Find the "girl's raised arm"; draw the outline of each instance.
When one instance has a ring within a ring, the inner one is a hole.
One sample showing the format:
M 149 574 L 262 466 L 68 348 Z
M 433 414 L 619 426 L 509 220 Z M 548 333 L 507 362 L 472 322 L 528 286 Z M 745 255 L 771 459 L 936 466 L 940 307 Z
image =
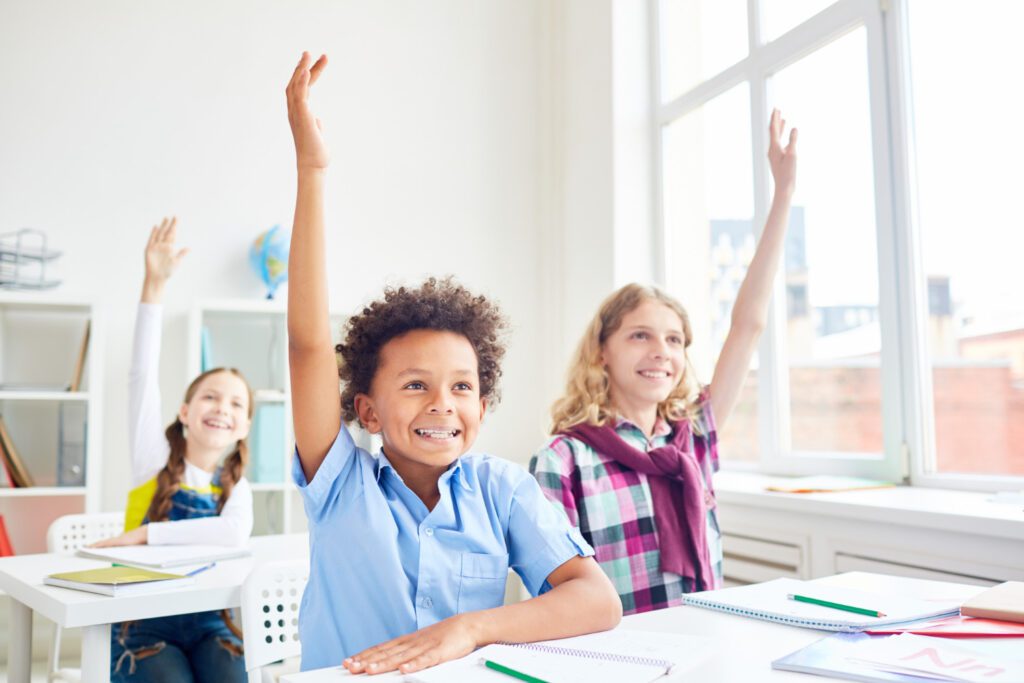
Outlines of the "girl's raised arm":
M 321 134 L 321 125 L 308 106 L 309 91 L 327 64 L 326 54 L 313 63 L 309 54 L 304 52 L 286 89 L 288 114 L 296 150 L 297 170 L 297 197 L 290 251 L 287 315 L 293 419 L 296 446 L 307 481 L 311 481 L 340 430 L 341 412 L 337 366 L 331 338 L 325 257 L 323 185 L 329 159 L 327 149 Z
M 738 293 L 732 312 L 730 329 L 716 364 L 710 388 L 710 398 L 715 419 L 719 427 L 725 422 L 734 407 L 748 372 L 749 364 L 767 320 L 767 311 L 772 291 L 772 285 L 782 253 L 796 176 L 796 152 L 797 130 L 791 129 L 788 145 L 783 147 L 781 141 L 785 123 L 778 110 L 773 110 L 770 123 L 770 144 L 768 155 L 775 186 L 772 205 L 755 253 Z

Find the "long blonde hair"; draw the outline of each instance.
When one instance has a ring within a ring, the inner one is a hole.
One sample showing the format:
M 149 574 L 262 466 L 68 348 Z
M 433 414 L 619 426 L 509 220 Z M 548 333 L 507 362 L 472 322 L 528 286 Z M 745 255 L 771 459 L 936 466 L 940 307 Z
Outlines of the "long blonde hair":
M 177 417 L 164 431 L 170 447 L 170 452 L 167 463 L 157 476 L 157 488 L 146 516 L 150 522 L 166 520 L 171 508 L 171 498 L 179 490 L 185 467 L 186 440 L 183 423 Z M 238 441 L 235 448 L 225 461 L 221 471 L 219 484 L 221 491 L 217 504 L 216 513 L 220 514 L 234 487 L 242 476 L 249 460 L 247 440 L 243 439 Z M 183 402 L 187 404 L 191 401 L 203 380 L 217 373 L 225 372 L 233 375 L 242 380 L 248 393 L 248 418 L 252 419 L 254 410 L 252 389 L 240 371 L 234 368 L 219 367 L 209 370 L 196 377 L 186 391 Z
M 600 358 L 606 340 L 621 327 L 624 317 L 647 301 L 655 301 L 665 305 L 678 315 L 683 324 L 685 367 L 683 377 L 665 400 L 658 405 L 658 416 L 668 421 L 676 421 L 694 417 L 696 410 L 695 402 L 700 390 L 693 368 L 685 351 L 692 343 L 692 331 L 688 315 L 680 303 L 657 287 L 631 283 L 611 294 L 602 304 L 587 329 L 574 354 L 570 367 L 565 393 L 552 407 L 552 434 L 560 433 L 584 423 L 601 427 L 614 417 L 609 394 L 609 376 Z

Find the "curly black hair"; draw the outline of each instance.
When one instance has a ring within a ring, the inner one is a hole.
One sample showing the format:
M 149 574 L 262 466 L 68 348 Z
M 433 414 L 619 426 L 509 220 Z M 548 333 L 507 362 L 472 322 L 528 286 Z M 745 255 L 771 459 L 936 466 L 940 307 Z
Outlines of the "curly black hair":
M 343 419 L 347 422 L 358 420 L 353 400 L 356 395 L 369 393 L 372 381 L 378 368 L 380 351 L 387 342 L 410 331 L 423 330 L 449 331 L 464 336 L 471 344 L 477 357 L 481 396 L 492 406 L 500 400 L 498 381 L 502 373 L 500 363 L 505 353 L 504 335 L 509 326 L 497 305 L 483 296 L 476 296 L 449 276 L 443 279 L 431 278 L 414 290 L 403 287 L 385 289 L 384 298 L 371 303 L 358 315 L 349 318 L 345 326 L 345 341 L 335 346 L 339 359 L 339 377 L 345 384 L 341 397 Z

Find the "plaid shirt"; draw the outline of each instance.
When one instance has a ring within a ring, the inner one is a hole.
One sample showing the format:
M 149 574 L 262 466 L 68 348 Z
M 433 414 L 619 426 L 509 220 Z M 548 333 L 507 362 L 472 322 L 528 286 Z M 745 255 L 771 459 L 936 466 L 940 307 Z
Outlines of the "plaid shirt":
M 649 611 L 682 604 L 682 595 L 694 590 L 693 580 L 660 570 L 660 555 L 651 494 L 646 475 L 627 468 L 575 438 L 556 435 L 531 460 L 529 467 L 547 498 L 565 513 L 595 550 L 595 557 L 619 593 L 625 614 Z M 715 426 L 707 390 L 699 398 L 699 414 L 692 425 L 691 452 L 704 455 L 702 466 L 705 494 L 708 502 L 707 535 L 716 588 L 722 583 L 722 550 L 716 509 L 710 485 L 712 474 L 719 469 Z M 620 437 L 636 448 L 646 451 L 665 445 L 671 434 L 671 427 L 659 418 L 651 440 L 632 422 L 620 419 L 614 428 Z

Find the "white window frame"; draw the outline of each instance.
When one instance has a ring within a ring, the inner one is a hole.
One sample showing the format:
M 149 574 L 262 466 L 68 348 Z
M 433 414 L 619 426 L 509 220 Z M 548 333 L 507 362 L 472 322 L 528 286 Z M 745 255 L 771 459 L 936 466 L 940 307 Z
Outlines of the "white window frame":
M 770 174 L 764 151 L 768 148 L 769 77 L 861 25 L 866 28 L 868 80 L 872 136 L 881 339 L 880 361 L 883 451 L 880 459 L 877 454 L 793 451 L 791 442 L 788 364 L 786 358 L 784 281 L 781 274 L 776 277 L 768 325 L 760 345 L 758 424 L 761 457 L 757 463 L 729 462 L 726 467 L 782 474 L 838 474 L 879 478 L 933 487 L 984 490 L 1024 488 L 1024 477 L 935 473 L 934 406 L 927 338 L 927 300 L 916 204 L 906 0 L 839 0 L 767 44 L 761 42 L 761 0 L 747 0 L 748 56 L 672 100 L 661 102 L 659 0 L 651 0 L 651 91 L 653 99 L 654 204 L 657 209 L 656 253 L 662 256 L 656 264 L 655 279 L 664 286 L 669 266 L 663 207 L 662 129 L 744 81 L 750 88 L 755 233 L 759 236 L 770 206 Z

